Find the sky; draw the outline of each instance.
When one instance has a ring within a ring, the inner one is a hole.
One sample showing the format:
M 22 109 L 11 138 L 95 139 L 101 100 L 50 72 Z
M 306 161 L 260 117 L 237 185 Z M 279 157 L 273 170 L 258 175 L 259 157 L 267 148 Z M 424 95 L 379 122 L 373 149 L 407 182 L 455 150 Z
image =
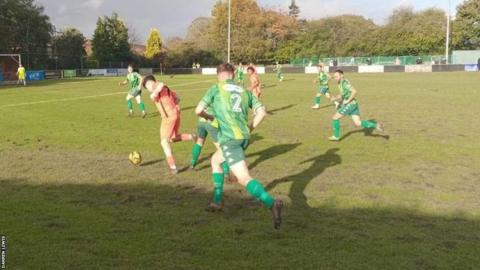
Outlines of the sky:
M 52 22 L 58 30 L 68 27 L 74 27 L 82 31 L 88 39 L 92 36 L 98 17 L 111 14 L 117 12 L 130 29 L 134 29 L 135 35 L 138 39 L 138 43 L 143 43 L 151 28 L 158 28 L 163 38 L 167 38 L 177 36 L 184 37 L 188 27 L 192 20 L 201 16 L 209 16 L 216 0 L 138 0 L 134 1 L 102 0 L 86 0 L 82 1 L 74 0 L 36 0 L 37 4 L 44 6 L 46 14 L 50 16 Z M 448 11 L 448 0 L 329 0 L 296 0 L 297 5 L 301 8 L 301 18 L 314 19 L 343 14 L 351 14 L 362 15 L 380 24 L 384 23 L 386 19 L 394 8 L 402 6 L 412 6 L 416 10 L 421 10 L 430 7 L 436 7 Z M 258 0 L 260 5 L 274 7 L 288 10 L 291 0 Z M 452 15 L 454 15 L 456 6 L 464 0 L 451 0 Z

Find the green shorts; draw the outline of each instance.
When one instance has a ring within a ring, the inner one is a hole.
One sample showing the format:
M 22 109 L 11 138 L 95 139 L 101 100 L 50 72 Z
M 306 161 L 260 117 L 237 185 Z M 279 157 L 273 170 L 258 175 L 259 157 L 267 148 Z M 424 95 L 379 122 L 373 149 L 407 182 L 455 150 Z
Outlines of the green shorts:
M 337 112 L 344 116 L 360 115 L 359 106 L 357 102 L 355 101 L 353 101 L 348 104 L 340 106 Z
M 247 140 L 231 140 L 224 142 L 226 143 L 221 144 L 221 148 L 225 159 L 229 165 L 230 166 L 232 166 L 240 162 L 245 160 L 245 155 L 244 151 L 248 148 L 249 142 L 248 138 Z
M 213 142 L 216 143 L 218 142 L 218 129 L 212 126 L 211 123 L 212 122 L 202 122 L 200 120 L 197 126 L 197 134 L 199 138 L 204 139 L 210 134 Z
M 142 94 L 142 90 L 131 90 L 128 94 L 133 97 L 135 98 L 136 97 Z
M 329 92 L 329 87 L 327 86 L 320 86 L 318 90 L 318 93 L 324 95 Z

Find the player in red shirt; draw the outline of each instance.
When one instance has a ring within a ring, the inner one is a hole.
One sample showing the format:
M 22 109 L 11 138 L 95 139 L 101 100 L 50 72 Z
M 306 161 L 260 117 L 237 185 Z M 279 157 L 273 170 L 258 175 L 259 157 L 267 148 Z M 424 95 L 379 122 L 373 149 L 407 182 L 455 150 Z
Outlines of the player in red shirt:
M 261 94 L 262 94 L 261 89 L 261 83 L 258 74 L 257 74 L 255 69 L 253 66 L 249 66 L 247 69 L 247 73 L 249 74 L 250 81 L 250 85 L 249 89 L 257 99 L 260 98 Z
M 196 140 L 196 135 L 192 134 L 183 134 L 179 132 L 180 124 L 180 112 L 181 112 L 179 104 L 180 100 L 175 92 L 173 91 L 167 86 L 161 82 L 157 82 L 153 75 L 149 75 L 144 78 L 143 83 L 143 87 L 147 89 L 151 93 L 150 97 L 155 104 L 161 116 L 160 135 L 161 141 L 161 145 L 165 154 L 168 165 L 172 173 L 176 174 L 178 171 L 176 166 L 171 144 L 180 141 L 192 141 Z

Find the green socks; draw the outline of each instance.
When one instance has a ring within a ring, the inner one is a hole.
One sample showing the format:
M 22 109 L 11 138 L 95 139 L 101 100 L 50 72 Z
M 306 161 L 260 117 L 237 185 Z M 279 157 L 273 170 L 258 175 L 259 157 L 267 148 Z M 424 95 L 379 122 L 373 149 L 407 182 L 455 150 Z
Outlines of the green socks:
M 377 124 L 376 122 L 371 120 L 366 120 L 368 121 L 362 121 L 361 123 L 361 127 L 367 129 L 373 129 L 377 128 Z
M 201 154 L 202 146 L 198 144 L 195 144 L 192 150 L 192 159 L 191 164 L 192 166 L 196 166 L 200 155 Z
M 127 101 L 128 107 L 128 108 L 130 111 L 133 110 L 133 104 L 131 100 L 129 100 Z
M 225 161 L 225 162 L 222 163 L 223 171 L 223 173 L 225 177 L 229 176 L 230 169 L 228 164 L 229 163 Z
M 320 96 L 316 96 L 318 97 L 315 97 L 315 104 L 318 105 L 319 105 L 321 101 L 321 97 Z
M 142 101 L 139 105 L 141 110 L 142 110 L 143 113 L 145 110 L 145 105 Z
M 213 178 L 213 184 L 214 188 L 213 193 L 213 202 L 216 204 L 221 204 L 223 192 L 223 186 L 224 182 L 223 173 L 214 173 L 212 174 Z
M 257 180 L 253 179 L 247 184 L 246 188 L 249 193 L 255 198 L 261 201 L 264 205 L 270 209 L 273 207 L 275 200 L 270 195 L 264 188 L 260 182 Z
M 340 138 L 340 120 L 333 120 L 332 123 L 333 134 L 336 138 Z M 362 124 L 363 126 L 363 123 Z

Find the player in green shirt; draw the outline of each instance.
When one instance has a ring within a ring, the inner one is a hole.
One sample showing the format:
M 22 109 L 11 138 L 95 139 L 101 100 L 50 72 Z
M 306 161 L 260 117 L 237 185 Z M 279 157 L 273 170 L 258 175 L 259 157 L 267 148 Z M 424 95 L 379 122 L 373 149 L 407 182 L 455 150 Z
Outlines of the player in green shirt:
M 245 70 L 242 63 L 241 64 L 240 62 L 235 71 L 236 82 L 243 87 L 244 85 L 245 74 Z
M 356 98 L 358 93 L 356 89 L 351 85 L 349 81 L 344 78 L 344 74 L 342 70 L 337 70 L 335 73 L 335 79 L 339 86 L 340 93 L 341 95 L 336 97 L 332 97 L 332 101 L 338 101 L 342 103 L 337 110 L 336 114 L 332 118 L 333 136 L 329 137 L 329 140 L 334 141 L 340 141 L 340 119 L 346 116 L 351 116 L 352 119 L 356 127 L 361 127 L 365 129 L 375 129 L 383 132 L 383 125 L 375 121 L 371 120 L 362 121 L 360 117 L 359 105 Z
M 275 66 L 274 71 L 276 71 L 277 80 L 280 82 L 282 82 L 284 80 L 284 76 L 282 70 L 282 65 L 278 62 L 276 62 L 276 68 Z
M 250 132 L 256 128 L 263 120 L 267 114 L 264 106 L 252 93 L 237 85 L 233 82 L 235 68 L 230 64 L 222 64 L 217 69 L 218 78 L 219 82 L 210 88 L 197 107 L 195 113 L 201 117 L 211 120 L 217 120 L 219 125 L 219 132 L 218 137 L 221 150 L 219 150 L 212 156 L 212 174 L 214 186 L 214 193 L 213 200 L 207 209 L 211 211 L 218 211 L 222 209 L 222 198 L 224 177 L 221 164 L 227 160 L 231 170 L 238 180 L 238 183 L 245 187 L 249 194 L 259 200 L 272 211 L 273 222 L 275 229 L 279 229 L 281 222 L 281 212 L 283 205 L 282 200 L 275 200 L 265 189 L 259 181 L 250 176 L 249 170 L 245 158 L 244 150 L 248 147 L 250 136 Z M 252 123 L 248 124 L 248 113 L 251 108 L 255 112 Z M 210 106 L 213 110 L 213 115 L 210 115 L 204 111 Z
M 314 82 L 315 83 L 319 83 L 319 86 L 318 91 L 315 98 L 315 103 L 313 107 L 312 105 L 312 109 L 319 109 L 320 107 L 321 96 L 324 95 L 330 100 L 331 96 L 329 92 L 329 85 L 328 83 L 331 77 L 330 77 L 329 73 L 324 71 L 324 66 L 321 62 L 318 66 L 318 68 L 319 72 L 318 77 Z M 334 103 L 338 104 L 338 101 Z
M 215 146 L 218 151 L 220 148 L 218 141 L 218 122 L 215 120 L 211 121 L 200 117 L 198 121 L 197 128 L 197 139 L 195 144 L 192 150 L 191 168 L 194 169 L 198 162 L 199 157 L 201 153 L 203 146 L 209 133 Z M 229 167 L 226 161 L 222 163 L 224 178 L 228 180 L 229 174 Z M 205 110 L 205 112 L 210 115 L 213 115 L 213 111 L 210 107 Z
M 139 105 L 139 106 L 142 111 L 142 118 L 146 118 L 146 113 L 145 106 L 141 98 L 142 91 L 142 87 L 141 89 L 143 79 L 139 73 L 133 71 L 133 66 L 129 64 L 128 69 L 128 74 L 126 80 L 120 83 L 120 85 L 124 85 L 129 84 L 130 89 L 128 93 L 126 98 L 129 111 L 130 118 L 133 114 L 133 104 L 132 99 L 135 99 Z

